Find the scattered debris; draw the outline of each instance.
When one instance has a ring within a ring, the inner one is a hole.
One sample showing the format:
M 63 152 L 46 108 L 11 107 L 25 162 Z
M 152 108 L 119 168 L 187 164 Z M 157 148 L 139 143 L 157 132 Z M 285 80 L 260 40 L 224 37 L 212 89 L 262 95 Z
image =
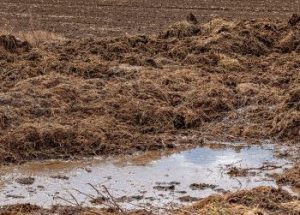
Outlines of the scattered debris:
M 69 177 L 64 175 L 54 175 L 49 177 L 51 177 L 51 178 L 63 180 L 69 180 Z
M 197 184 L 198 183 L 194 183 L 190 185 L 190 188 L 193 190 L 199 190 L 210 189 L 214 189 L 218 186 L 215 185 L 203 183 Z
M 36 178 L 30 177 L 23 177 L 25 178 L 20 178 L 16 179 L 16 182 L 23 185 L 32 185 L 34 183 L 35 179 Z
M 200 199 L 195 197 L 187 196 L 183 196 L 178 198 L 181 202 L 193 202 L 201 200 Z

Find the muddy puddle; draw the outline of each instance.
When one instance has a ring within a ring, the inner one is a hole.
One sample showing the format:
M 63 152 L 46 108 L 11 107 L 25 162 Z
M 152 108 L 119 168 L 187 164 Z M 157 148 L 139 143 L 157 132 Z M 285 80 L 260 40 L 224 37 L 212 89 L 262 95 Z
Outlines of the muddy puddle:
M 124 207 L 132 209 L 149 206 L 166 207 L 189 203 L 216 193 L 224 193 L 228 191 L 235 191 L 246 188 L 251 188 L 264 185 L 278 187 L 270 174 L 279 173 L 284 169 L 291 167 L 290 161 L 274 156 L 274 145 L 266 145 L 262 146 L 214 147 L 209 146 L 201 147 L 180 152 L 165 154 L 155 153 L 119 158 L 97 158 L 92 160 L 74 161 L 57 161 L 35 162 L 13 167 L 6 167 L 1 170 L 0 187 L 0 205 L 23 203 L 31 203 L 45 207 L 49 207 L 54 204 L 80 204 L 88 206 L 109 206 L 112 202 L 116 202 Z

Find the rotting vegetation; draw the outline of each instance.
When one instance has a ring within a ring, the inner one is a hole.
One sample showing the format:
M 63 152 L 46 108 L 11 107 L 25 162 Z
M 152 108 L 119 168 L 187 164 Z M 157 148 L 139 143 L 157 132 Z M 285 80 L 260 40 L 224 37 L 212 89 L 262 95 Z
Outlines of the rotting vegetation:
M 300 23 L 295 14 L 289 21 L 256 20 L 233 22 L 220 19 L 213 20 L 206 24 L 199 24 L 190 18 L 186 21 L 175 24 L 157 36 L 140 35 L 127 37 L 72 40 L 41 44 L 36 48 L 9 35 L 0 37 L 0 163 L 14 163 L 28 160 L 128 153 L 139 151 L 162 149 L 170 144 L 182 145 L 202 143 L 204 139 L 257 142 L 266 139 L 289 143 L 300 143 Z M 194 136 L 192 140 L 184 137 Z

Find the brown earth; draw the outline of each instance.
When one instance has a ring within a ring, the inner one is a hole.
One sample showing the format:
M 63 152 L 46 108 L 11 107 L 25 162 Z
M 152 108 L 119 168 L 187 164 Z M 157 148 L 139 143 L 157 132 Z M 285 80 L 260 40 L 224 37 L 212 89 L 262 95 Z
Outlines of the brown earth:
M 156 150 L 171 146 L 191 144 L 201 144 L 205 139 L 235 141 L 242 140 L 256 143 L 269 138 L 276 142 L 297 144 L 300 140 L 300 24 L 296 14 L 288 21 L 273 22 L 269 20 L 233 21 L 217 19 L 205 24 L 196 24 L 195 20 L 184 21 L 174 24 L 157 36 L 127 36 L 115 38 L 68 40 L 54 43 L 49 42 L 34 47 L 11 36 L 2 36 L 0 42 L 0 163 L 21 162 L 27 160 L 55 158 L 69 158 L 81 156 L 133 153 L 137 151 Z
M 119 36 L 127 33 L 131 35 L 138 34 L 150 34 L 157 33 L 173 23 L 184 19 L 189 12 L 195 13 L 201 23 L 205 23 L 214 18 L 222 17 L 233 20 L 264 18 L 281 19 L 290 17 L 294 13 L 300 13 L 299 0 L 288 0 L 284 1 L 280 0 L 253 0 L 249 1 L 245 0 L 209 0 L 203 1 L 187 0 L 183 1 L 179 0 L 99 0 L 75 0 L 71 1 L 67 0 L 21 0 L 1 0 L 0 5 L 0 26 L 4 27 L 9 31 L 30 31 L 37 30 L 52 31 L 70 37 L 103 36 Z

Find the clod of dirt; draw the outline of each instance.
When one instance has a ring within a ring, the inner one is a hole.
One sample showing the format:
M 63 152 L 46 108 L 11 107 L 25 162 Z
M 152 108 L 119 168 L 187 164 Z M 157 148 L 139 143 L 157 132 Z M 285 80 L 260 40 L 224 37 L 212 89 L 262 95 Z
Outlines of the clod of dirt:
M 6 50 L 12 52 L 14 52 L 18 50 L 19 49 L 23 49 L 27 51 L 31 48 L 30 47 L 29 43 L 25 41 L 21 41 L 12 35 L 1 35 L 0 38 L 0 47 L 2 47 Z
M 188 23 L 189 21 L 190 23 L 195 25 L 198 24 L 198 21 L 196 17 L 193 13 L 189 13 L 186 19 L 187 19 Z
M 214 189 L 218 186 L 215 185 L 203 183 L 197 184 L 198 183 L 194 183 L 190 185 L 190 188 L 193 190 L 199 190 L 210 189 Z
M 172 143 L 167 143 L 166 146 L 167 148 L 172 149 L 176 148 L 177 147 L 176 144 Z
M 155 186 L 152 188 L 160 191 L 174 191 L 175 189 L 175 185 L 164 185 L 166 186 L 160 185 L 156 185 L 158 186 Z
M 30 177 L 26 177 L 24 178 L 20 178 L 16 179 L 16 182 L 23 185 L 32 185 L 34 183 L 35 179 L 36 178 Z
M 176 191 L 176 193 L 182 194 L 186 194 L 188 192 L 186 191 Z
M 140 195 L 136 195 L 138 196 L 124 196 L 114 199 L 118 202 L 126 202 L 124 203 L 128 202 L 139 201 L 143 199 L 144 197 Z
M 25 197 L 26 196 L 15 195 L 10 194 L 6 195 L 7 198 L 20 199 L 24 199 Z
M 246 177 L 249 173 L 247 169 L 244 169 L 236 167 L 230 167 L 227 172 L 227 174 L 231 176 L 232 177 Z
M 193 202 L 201 200 L 199 199 L 201 198 L 192 197 L 188 195 L 187 196 L 183 196 L 178 198 L 181 202 Z
M 180 182 L 176 181 L 172 181 L 172 182 L 167 183 L 170 185 L 180 185 Z
M 214 191 L 220 193 L 224 194 L 227 193 L 231 192 L 222 188 L 215 188 Z
M 291 15 L 293 16 L 288 20 L 288 22 L 291 26 L 295 26 L 296 24 L 300 22 L 300 15 L 296 14 Z
M 69 177 L 64 175 L 52 175 L 54 176 L 49 176 L 54 179 L 68 180 L 69 180 Z

